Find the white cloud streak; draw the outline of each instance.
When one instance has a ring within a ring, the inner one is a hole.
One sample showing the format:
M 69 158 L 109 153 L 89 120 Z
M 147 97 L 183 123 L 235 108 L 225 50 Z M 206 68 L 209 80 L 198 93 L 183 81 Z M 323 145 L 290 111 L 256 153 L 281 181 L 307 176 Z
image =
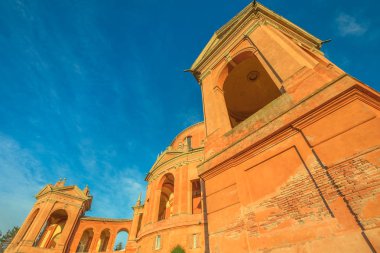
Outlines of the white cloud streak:
M 92 192 L 94 199 L 92 208 L 94 212 L 90 212 L 86 215 L 93 216 L 97 216 L 98 213 L 106 217 L 123 218 L 131 218 L 132 213 L 131 208 L 135 203 L 139 194 L 145 192 L 145 187 L 143 179 L 143 175 L 139 173 L 137 168 L 130 168 L 119 171 L 111 170 L 105 170 L 101 173 L 103 180 L 95 186 Z
M 177 118 L 179 122 L 181 122 L 183 127 L 185 128 L 190 126 L 196 123 L 203 121 L 203 118 L 201 114 L 195 110 L 193 109 L 188 109 L 188 110 L 177 115 Z
M 35 201 L 34 195 L 44 186 L 49 179 L 46 175 L 49 170 L 44 167 L 38 159 L 32 155 L 31 151 L 23 148 L 17 141 L 10 137 L 0 133 L 0 206 L 4 208 L 0 208 L 0 231 L 5 231 L 16 225 L 20 226 L 32 207 Z M 90 188 L 94 198 L 92 209 L 87 215 L 92 216 L 130 218 L 132 214 L 131 209 L 137 199 L 137 196 L 145 191 L 144 175 L 139 172 L 138 168 L 132 167 L 120 170 L 115 168 L 105 160 L 99 161 L 95 154 L 86 152 L 83 158 L 85 167 L 89 177 L 86 181 L 91 182 Z M 68 173 L 71 178 L 76 177 L 72 173 Z M 68 170 L 68 168 L 61 168 L 61 170 Z
M 353 16 L 349 15 L 345 13 L 340 13 L 338 17 L 335 19 L 339 34 L 344 37 L 347 36 L 360 36 L 366 33 L 368 29 L 368 23 L 364 21 L 360 22 Z
M 95 151 L 91 140 L 87 139 L 82 141 L 78 146 L 80 153 L 80 160 L 82 165 L 88 176 L 88 181 L 91 182 L 90 188 L 91 194 L 95 197 L 90 212 L 86 213 L 87 216 L 99 216 L 119 218 L 130 218 L 132 214 L 131 209 L 140 193 L 145 191 L 144 175 L 142 175 L 137 167 L 131 166 L 129 168 L 121 169 L 115 168 L 110 162 L 116 155 L 115 151 L 112 146 L 108 147 L 104 147 L 100 150 L 97 151 L 102 153 L 98 155 Z
M 33 195 L 37 193 L 42 188 L 44 175 L 42 166 L 38 160 L 34 158 L 28 150 L 22 148 L 17 141 L 5 135 L 0 133 L 0 207 L 0 230 L 5 231 L 16 225 L 21 225 L 24 219 L 29 212 L 34 203 Z

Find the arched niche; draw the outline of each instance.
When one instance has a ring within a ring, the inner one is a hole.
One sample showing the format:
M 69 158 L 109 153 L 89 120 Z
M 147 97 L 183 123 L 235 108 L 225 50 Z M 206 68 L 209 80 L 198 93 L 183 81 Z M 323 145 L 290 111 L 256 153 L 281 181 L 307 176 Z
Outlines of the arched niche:
M 264 64 L 255 53 L 255 51 L 247 50 L 241 52 L 233 57 L 225 67 L 220 72 L 218 80 L 218 85 L 222 88 L 229 119 L 232 127 L 234 127 L 261 109 L 282 94 L 278 86 L 279 86 L 270 74 Z
M 68 218 L 68 216 L 65 210 L 61 209 L 55 211 L 50 215 L 48 220 L 47 221 L 44 225 L 39 234 L 35 243 L 35 246 L 42 248 L 47 248 L 52 249 L 56 247 L 60 239 L 61 235 L 63 231 Z
M 174 194 L 174 178 L 173 174 L 169 173 L 165 174 L 161 180 L 160 185 L 160 198 L 158 216 L 158 221 L 163 220 L 168 218 L 173 214 Z
M 97 251 L 100 252 L 106 252 L 107 250 L 108 245 L 110 240 L 110 230 L 108 229 L 104 229 L 101 233 L 97 245 Z
M 115 241 L 113 246 L 113 250 L 116 251 L 121 251 L 125 250 L 126 246 L 128 241 L 129 233 L 127 229 L 122 229 L 120 230 L 119 230 L 116 236 Z
M 76 250 L 76 252 L 89 252 L 90 247 L 93 239 L 94 233 L 92 228 L 87 228 L 82 234 L 80 241 Z

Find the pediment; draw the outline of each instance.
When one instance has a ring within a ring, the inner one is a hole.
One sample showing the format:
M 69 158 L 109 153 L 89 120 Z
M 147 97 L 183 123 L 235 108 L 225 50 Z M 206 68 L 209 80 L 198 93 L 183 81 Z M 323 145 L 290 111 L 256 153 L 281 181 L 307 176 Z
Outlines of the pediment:
M 165 150 L 164 152 L 159 155 L 151 170 L 159 165 L 176 157 L 184 153 L 183 151 L 173 151 Z
M 87 196 L 81 189 L 74 185 L 75 186 L 69 186 L 57 187 L 50 185 L 48 185 L 44 187 L 36 196 L 37 199 L 49 193 L 54 193 L 64 195 L 68 197 L 74 198 L 78 198 L 86 200 L 90 198 L 90 196 Z
M 51 192 L 52 188 L 52 186 L 53 185 L 49 184 L 47 185 L 38 192 L 35 196 L 37 198 L 40 196 L 45 195 L 47 193 Z
M 165 153 L 160 159 L 157 163 L 156 165 L 158 165 L 170 160 L 178 156 L 184 152 L 165 152 Z
M 302 41 L 315 48 L 320 49 L 322 42 L 321 40 L 315 37 L 296 25 L 257 2 L 252 2 L 228 22 L 218 30 L 214 34 L 210 40 L 192 65 L 190 70 L 195 76 L 198 79 L 201 67 L 220 49 L 228 42 L 228 40 L 235 37 L 236 32 L 246 28 L 247 31 L 243 30 L 245 34 L 256 25 L 262 23 L 269 23 L 278 30 L 290 37 Z M 250 26 L 246 25 L 251 22 Z

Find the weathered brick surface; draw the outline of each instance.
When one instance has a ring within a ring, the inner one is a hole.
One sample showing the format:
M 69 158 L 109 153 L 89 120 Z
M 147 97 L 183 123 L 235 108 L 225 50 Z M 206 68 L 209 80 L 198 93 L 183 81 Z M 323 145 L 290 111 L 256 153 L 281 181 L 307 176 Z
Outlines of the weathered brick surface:
M 377 216 L 370 216 L 365 217 L 363 213 L 363 209 L 369 201 L 375 200 L 380 193 L 380 167 L 373 164 L 367 160 L 365 155 L 363 155 L 340 163 L 328 169 L 328 173 L 330 174 L 336 186 L 347 201 L 352 210 L 359 220 L 365 229 L 372 229 L 380 226 L 380 218 Z
M 259 232 L 264 233 L 281 227 L 285 223 L 290 221 L 295 225 L 299 225 L 309 221 L 323 220 L 325 218 L 330 216 L 328 211 L 322 201 L 321 197 L 307 172 L 301 170 L 283 185 L 279 189 L 273 196 L 253 205 L 246 214 L 246 222 L 250 237 L 251 236 L 259 236 Z M 262 213 L 266 213 L 260 217 L 256 217 Z

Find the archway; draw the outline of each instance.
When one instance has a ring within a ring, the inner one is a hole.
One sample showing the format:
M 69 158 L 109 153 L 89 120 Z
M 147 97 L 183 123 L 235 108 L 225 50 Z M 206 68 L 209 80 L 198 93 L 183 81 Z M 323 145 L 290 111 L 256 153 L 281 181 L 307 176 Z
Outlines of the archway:
M 76 252 L 89 252 L 90 247 L 92 242 L 94 233 L 92 228 L 88 228 L 90 229 L 86 229 L 83 233 L 77 248 Z
M 108 229 L 104 229 L 101 233 L 97 246 L 97 251 L 99 252 L 103 252 L 107 251 L 107 247 L 110 239 L 110 230 Z
M 223 72 L 223 92 L 232 128 L 234 127 L 281 95 L 281 93 L 279 89 L 255 54 L 247 52 L 245 52 L 236 56 L 226 68 L 228 73 L 226 76 L 226 71 Z
M 171 173 L 167 173 L 163 178 L 161 189 L 160 200 L 159 204 L 158 221 L 169 218 L 173 213 L 174 193 L 174 177 Z
M 65 210 L 59 209 L 61 210 L 57 210 L 51 214 L 49 218 L 41 230 L 41 231 L 36 241 L 36 246 L 42 248 L 55 248 L 60 238 L 68 218 L 68 216 Z
M 126 245 L 128 241 L 128 235 L 129 235 L 127 230 L 125 229 L 123 229 L 118 232 L 115 240 L 114 247 L 113 246 L 114 251 L 121 251 L 125 250 Z

